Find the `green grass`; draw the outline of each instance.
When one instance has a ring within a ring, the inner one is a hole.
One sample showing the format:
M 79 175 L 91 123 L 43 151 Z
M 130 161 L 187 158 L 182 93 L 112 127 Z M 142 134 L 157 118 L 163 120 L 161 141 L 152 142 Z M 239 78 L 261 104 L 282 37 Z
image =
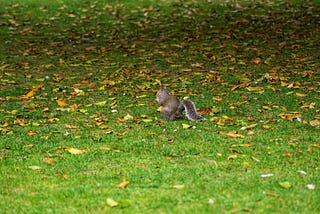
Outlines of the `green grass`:
M 320 83 L 319 66 L 319 1 L 241 1 L 237 3 L 225 1 L 107 1 L 8 1 L 0 0 L 0 210 L 4 213 L 236 213 L 244 212 L 259 213 L 319 213 L 319 159 L 320 118 L 319 99 Z M 154 97 L 161 83 L 180 98 L 188 96 L 195 102 L 201 114 L 207 118 L 206 122 L 196 123 L 186 121 L 162 121 Z M 131 182 L 124 189 L 116 186 L 124 181 Z M 106 202 L 111 198 L 119 204 L 114 207 Z M 281 187 L 281 182 L 290 182 L 291 188 Z M 69 148 L 74 148 L 82 154 L 70 154 Z M 194 128 L 184 129 L 182 124 L 191 124 Z M 313 190 L 307 188 L 308 183 L 316 186 Z M 133 119 L 125 120 L 126 115 L 131 115 Z M 274 176 L 262 177 L 270 172 Z M 245 130 L 250 125 L 255 127 Z

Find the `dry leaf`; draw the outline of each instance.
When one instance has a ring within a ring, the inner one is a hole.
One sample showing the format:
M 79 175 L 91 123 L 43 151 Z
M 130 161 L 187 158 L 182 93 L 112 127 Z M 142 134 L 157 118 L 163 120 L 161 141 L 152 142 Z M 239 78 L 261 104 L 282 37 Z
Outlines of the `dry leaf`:
M 43 159 L 42 162 L 43 162 L 50 165 L 54 163 L 54 160 L 51 158 L 47 157 Z
M 119 188 L 123 188 L 127 187 L 130 183 L 129 181 L 124 180 L 116 186 Z
M 83 154 L 87 153 L 87 150 L 83 150 L 74 148 L 66 148 L 67 151 L 72 154 Z
M 233 160 L 237 159 L 238 156 L 236 155 L 229 155 L 227 158 L 227 160 Z
M 252 124 L 252 125 L 241 127 L 240 131 L 241 130 L 246 130 L 254 128 L 254 127 L 258 125 L 256 124 Z
M 118 206 L 118 202 L 117 202 L 111 198 L 107 198 L 107 201 L 106 202 L 109 207 L 114 207 Z
M 30 166 L 27 168 L 34 170 L 38 170 L 42 168 L 40 166 L 32 165 L 34 166 Z
M 27 135 L 29 135 L 29 136 L 37 134 L 37 132 L 35 131 L 28 131 Z
M 23 149 L 28 148 L 33 148 L 34 146 L 34 144 L 27 144 L 29 145 L 25 145 L 22 147 Z
M 296 93 L 294 94 L 298 97 L 306 97 L 308 95 L 306 94 L 300 93 Z
M 23 96 L 27 98 L 33 97 L 32 96 L 36 93 L 34 92 L 36 91 L 32 90 L 30 91 L 25 95 Z
M 245 138 L 245 136 L 243 136 L 243 135 L 232 132 L 229 132 L 224 135 L 234 138 Z
M 173 185 L 175 186 L 171 186 L 176 189 L 181 189 L 185 188 L 185 185 Z
M 183 123 L 182 125 L 183 129 L 188 129 L 192 127 L 192 125 L 186 124 Z
M 59 106 L 63 107 L 67 106 L 67 104 L 61 100 L 58 100 L 56 101 Z
M 129 114 L 128 114 L 122 119 L 125 121 L 129 120 L 133 120 L 133 116 L 132 116 Z

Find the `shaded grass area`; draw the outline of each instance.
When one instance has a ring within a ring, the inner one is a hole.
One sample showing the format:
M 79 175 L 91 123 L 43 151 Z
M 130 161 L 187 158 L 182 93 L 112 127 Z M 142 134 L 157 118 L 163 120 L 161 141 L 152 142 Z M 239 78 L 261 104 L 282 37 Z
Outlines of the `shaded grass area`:
M 107 1 L 28 1 L 1 1 L 0 18 L 0 106 L 0 180 L 0 208 L 7 213 L 84 213 L 89 212 L 154 213 L 267 212 L 312 213 L 319 210 L 319 85 L 319 1 L 273 1 L 259 2 L 243 1 L 236 3 L 225 1 Z M 202 123 L 193 123 L 186 121 L 162 122 L 154 98 L 160 83 L 180 97 L 189 96 L 199 108 L 199 112 L 208 119 Z M 119 204 L 113 208 L 107 201 L 109 197 Z M 131 183 L 124 188 L 116 187 L 124 181 Z M 193 128 L 185 130 L 181 124 L 190 124 Z M 79 154 L 73 154 L 69 148 L 78 149 Z M 308 183 L 314 185 L 315 189 L 307 188 Z M 280 184 L 287 181 L 291 187 Z M 272 173 L 270 177 L 261 176 Z

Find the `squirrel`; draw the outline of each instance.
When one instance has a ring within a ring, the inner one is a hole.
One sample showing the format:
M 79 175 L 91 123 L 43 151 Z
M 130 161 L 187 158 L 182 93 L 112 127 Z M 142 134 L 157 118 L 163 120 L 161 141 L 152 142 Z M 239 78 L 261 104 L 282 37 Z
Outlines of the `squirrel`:
M 202 121 L 206 120 L 205 118 L 198 114 L 195 105 L 191 100 L 187 99 L 184 99 L 181 103 L 176 96 L 170 94 L 168 90 L 164 87 L 161 87 L 158 91 L 156 95 L 156 99 L 158 103 L 162 106 L 162 116 L 164 120 L 178 120 L 182 118 L 182 113 L 185 109 L 186 113 L 186 117 L 191 121 Z

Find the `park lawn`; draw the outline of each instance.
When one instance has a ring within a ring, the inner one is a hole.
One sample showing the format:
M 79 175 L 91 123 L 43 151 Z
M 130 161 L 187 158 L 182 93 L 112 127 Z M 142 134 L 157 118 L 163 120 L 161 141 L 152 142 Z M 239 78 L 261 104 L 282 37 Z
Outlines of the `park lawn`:
M 236 3 L 225 1 L 107 1 L 50 1 L 28 0 L 10 1 L 0 0 L 0 210 L 4 213 L 235 213 L 243 212 L 262 213 L 319 213 L 320 110 L 319 105 L 320 80 L 319 69 L 319 21 L 320 1 L 240 1 Z M 203 122 L 177 121 L 162 121 L 154 95 L 160 86 L 165 86 L 181 99 L 186 96 L 194 101 L 199 111 L 207 120 Z

